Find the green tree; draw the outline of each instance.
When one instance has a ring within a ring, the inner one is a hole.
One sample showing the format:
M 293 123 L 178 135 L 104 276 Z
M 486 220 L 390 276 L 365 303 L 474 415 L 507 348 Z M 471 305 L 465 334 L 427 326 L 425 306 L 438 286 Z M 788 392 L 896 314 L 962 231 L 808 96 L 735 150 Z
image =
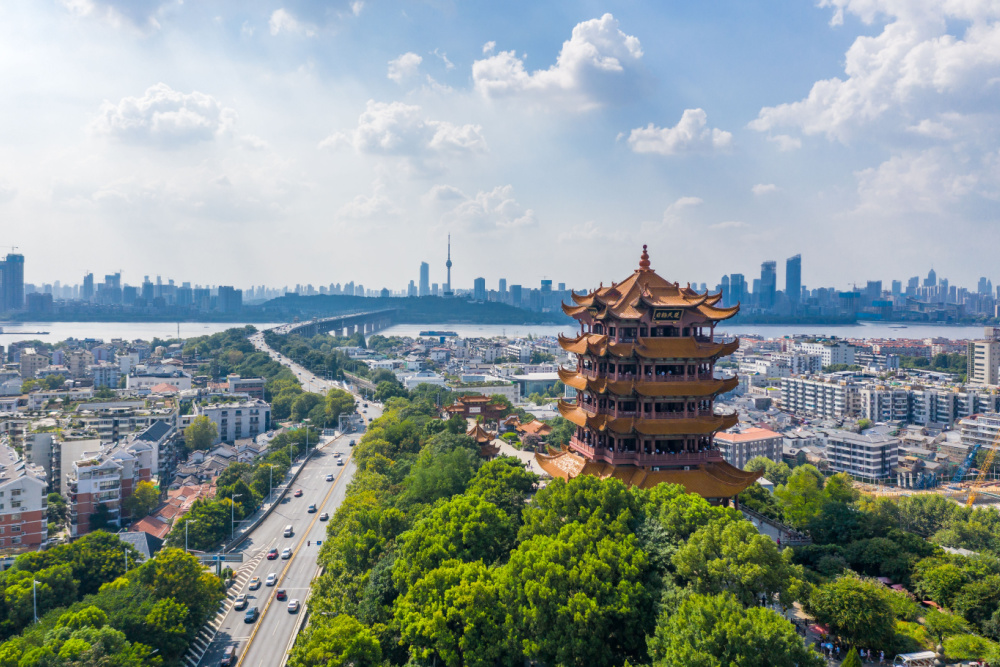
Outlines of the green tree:
M 170 598 L 190 610 L 194 619 L 203 619 L 224 596 L 221 582 L 212 574 L 206 571 L 196 558 L 179 549 L 165 548 L 151 561 L 154 565 L 152 585 L 154 597 L 158 600 Z
M 89 517 L 89 526 L 91 531 L 105 531 L 113 526 L 115 519 L 111 516 L 110 509 L 105 503 L 99 503 Z
M 412 529 L 400 536 L 400 546 L 393 573 L 393 579 L 398 590 L 404 592 L 418 579 L 447 560 L 458 559 L 465 561 L 481 560 L 487 563 L 493 563 L 513 546 L 516 529 L 511 517 L 491 503 L 472 495 L 458 495 L 434 508 L 427 517 L 416 523 Z
M 924 624 L 928 632 L 935 640 L 937 644 L 942 644 L 946 637 L 963 633 L 968 631 L 968 625 L 965 619 L 957 615 L 932 609 L 924 614 Z
M 956 612 L 969 621 L 982 629 L 1000 607 L 1000 575 L 989 575 L 981 579 L 974 580 L 964 585 L 953 598 L 952 606 Z
M 292 421 L 300 422 L 310 416 L 310 412 L 318 405 L 322 405 L 325 411 L 325 401 L 322 395 L 314 393 L 303 393 L 298 395 L 292 404 L 290 417 Z
M 804 526 L 814 517 L 818 515 L 824 503 L 823 490 L 823 477 L 815 467 L 810 465 L 797 466 L 785 485 L 776 488 L 775 494 L 782 503 L 785 515 L 792 524 L 800 527 Z
M 945 639 L 944 646 L 945 653 L 951 660 L 985 660 L 991 662 L 997 661 L 1000 657 L 1000 645 L 985 638 L 974 635 L 959 635 Z
M 513 518 L 516 522 L 520 523 L 521 512 L 528 497 L 532 494 L 539 479 L 538 475 L 527 470 L 522 462 L 514 457 L 503 456 L 482 465 L 470 481 L 465 494 L 477 496 L 495 505 Z
M 742 667 L 822 667 L 824 660 L 805 645 L 790 623 L 772 610 L 759 607 L 745 609 L 732 595 L 726 594 L 708 596 L 693 593 L 675 609 L 665 609 L 650 640 L 649 652 L 654 667 L 722 667 L 730 665 Z
M 130 512 L 132 520 L 138 520 L 150 514 L 160 504 L 160 496 L 159 491 L 155 485 L 142 479 L 136 486 L 131 496 L 125 499 L 125 507 Z
M 764 456 L 758 456 L 749 460 L 744 467 L 744 470 L 751 471 L 759 471 L 763 472 L 763 477 L 776 486 L 785 485 L 793 472 L 785 462 L 776 462 Z
M 218 430 L 216 425 L 205 414 L 194 418 L 184 432 L 186 446 L 188 450 L 206 450 L 215 442 L 218 437 Z
M 536 494 L 531 504 L 525 508 L 522 514 L 524 523 L 517 538 L 523 542 L 538 534 L 552 536 L 559 533 L 568 522 L 593 523 L 596 529 L 604 534 L 615 533 L 632 533 L 638 527 L 641 510 L 634 494 L 616 479 L 602 480 L 590 475 L 581 475 L 567 482 L 554 480 Z
M 863 418 L 858 420 L 857 424 L 859 431 L 866 430 L 872 426 L 872 420 L 865 418 Z
M 652 632 L 655 621 L 649 562 L 635 535 L 595 521 L 581 522 L 571 521 L 553 534 L 540 533 L 523 542 L 513 551 L 500 576 L 501 606 L 508 615 L 508 636 L 514 650 L 530 660 L 552 665 L 561 664 L 605 666 L 622 664 L 623 660 L 642 661 L 646 654 L 645 637 Z
M 187 648 L 188 642 L 186 623 L 189 613 L 188 608 L 182 605 L 172 598 L 168 597 L 158 600 L 145 618 L 148 634 L 145 639 L 150 645 L 157 647 L 167 659 L 179 658 Z
M 68 518 L 68 506 L 64 497 L 58 493 L 49 493 L 47 496 L 48 509 L 47 507 L 47 521 L 51 524 L 55 524 L 60 527 L 64 526 Z
M 849 645 L 892 648 L 895 621 L 888 590 L 879 583 L 852 576 L 843 576 L 834 581 L 815 588 L 810 598 L 810 606 L 817 621 L 829 625 L 832 633 L 844 639 Z
M 392 381 L 385 380 L 378 383 L 374 395 L 374 400 L 383 403 L 394 397 L 408 397 L 408 391 L 395 379 Z
M 864 667 L 857 648 L 852 647 L 841 664 L 841 667 Z
M 678 575 L 691 583 L 696 592 L 707 594 L 732 593 L 743 606 L 749 607 L 776 596 L 786 605 L 791 603 L 790 591 L 799 574 L 798 567 L 791 564 L 792 552 L 781 553 L 771 539 L 760 534 L 749 521 L 717 521 L 709 524 L 692 535 L 672 558 Z
M 480 561 L 469 563 L 452 560 L 425 574 L 395 604 L 395 617 L 400 629 L 402 641 L 409 645 L 411 655 L 423 660 L 439 658 L 445 667 L 490 667 L 500 662 L 505 642 L 503 626 L 504 614 L 499 601 L 499 593 L 490 570 Z
M 413 466 L 410 473 L 405 480 L 402 499 L 403 503 L 432 503 L 441 498 L 447 498 L 463 492 L 476 471 L 479 464 L 478 454 L 470 449 L 457 448 L 437 456 L 429 450 L 424 451 Z
M 954 597 L 968 581 L 968 575 L 962 568 L 953 563 L 934 558 L 929 558 L 916 563 L 912 576 L 916 592 L 925 599 L 931 599 L 939 604 L 950 608 Z
M 289 661 L 290 667 L 379 667 L 382 662 L 382 651 L 379 641 L 370 630 L 353 617 L 346 615 L 339 615 L 331 619 L 324 616 L 316 616 L 303 632 L 292 651 Z

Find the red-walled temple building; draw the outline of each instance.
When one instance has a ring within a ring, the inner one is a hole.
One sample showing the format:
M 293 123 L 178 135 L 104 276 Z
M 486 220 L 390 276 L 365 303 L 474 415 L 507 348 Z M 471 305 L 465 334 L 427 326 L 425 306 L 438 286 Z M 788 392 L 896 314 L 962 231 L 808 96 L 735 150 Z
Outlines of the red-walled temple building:
M 559 401 L 560 414 L 578 427 L 567 448 L 555 455 L 535 455 L 542 469 L 557 478 L 570 479 L 582 474 L 618 478 L 628 485 L 648 488 L 661 483 L 674 483 L 715 502 L 726 502 L 758 479 L 759 473 L 740 470 L 725 462 L 714 442 L 715 433 L 736 426 L 738 416 L 714 414 L 714 398 L 737 387 L 737 378 L 717 379 L 714 374 L 715 361 L 738 350 L 739 342 L 721 343 L 714 340 L 716 323 L 736 315 L 740 307 L 718 308 L 722 294 L 703 294 L 663 279 L 651 269 L 645 245 L 638 270 L 622 282 L 600 287 L 586 296 L 573 295 L 575 306 L 562 305 L 565 312 L 581 323 L 581 334 L 574 338 L 560 337 L 560 346 L 577 356 L 576 369 L 560 369 L 561 381 L 577 390 L 576 404 Z

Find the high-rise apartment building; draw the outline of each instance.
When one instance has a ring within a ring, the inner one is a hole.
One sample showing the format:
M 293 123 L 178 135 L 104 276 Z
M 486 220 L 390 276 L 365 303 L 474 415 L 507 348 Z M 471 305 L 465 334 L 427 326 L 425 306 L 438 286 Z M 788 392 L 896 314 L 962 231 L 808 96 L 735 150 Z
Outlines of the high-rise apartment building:
M 760 291 L 759 301 L 758 305 L 763 309 L 770 309 L 774 307 L 777 281 L 776 272 L 776 261 L 764 261 L 761 266 Z
M 88 272 L 83 279 L 83 284 L 80 297 L 83 301 L 92 301 L 94 294 L 94 276 L 92 272 Z
M 477 301 L 486 301 L 486 282 L 484 277 L 476 277 L 474 281 L 473 299 Z
M 25 305 L 24 284 L 24 256 L 19 254 L 8 254 L 3 262 L 0 262 L 0 312 L 23 310 Z
M 730 274 L 730 289 L 732 294 L 730 306 L 736 305 L 736 303 L 744 303 L 747 299 L 747 284 L 744 275 L 739 273 Z
M 426 262 L 421 262 L 420 266 L 419 283 L 418 295 L 422 297 L 431 295 L 429 276 L 429 264 Z
M 967 380 L 970 384 L 985 385 L 995 385 L 1000 384 L 1000 341 L 992 335 L 993 327 L 988 327 L 986 333 L 987 337 L 983 340 L 969 341 L 967 345 Z
M 797 307 L 800 301 L 801 291 L 801 255 L 798 254 L 786 260 L 786 283 L 785 292 L 786 296 L 793 308 Z
M 505 278 L 499 279 L 498 291 L 502 301 L 507 292 L 507 282 Z

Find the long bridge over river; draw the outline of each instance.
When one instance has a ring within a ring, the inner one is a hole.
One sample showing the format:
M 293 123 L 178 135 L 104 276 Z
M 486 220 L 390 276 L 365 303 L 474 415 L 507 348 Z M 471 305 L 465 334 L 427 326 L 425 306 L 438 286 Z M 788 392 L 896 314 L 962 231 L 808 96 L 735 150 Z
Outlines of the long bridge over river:
M 306 337 L 311 337 L 321 333 L 330 333 L 337 335 L 350 336 L 360 331 L 366 336 L 391 326 L 397 309 L 382 309 L 378 310 L 343 314 L 324 318 L 315 318 L 311 320 L 300 322 L 295 322 L 277 327 L 271 331 L 281 334 L 296 334 Z

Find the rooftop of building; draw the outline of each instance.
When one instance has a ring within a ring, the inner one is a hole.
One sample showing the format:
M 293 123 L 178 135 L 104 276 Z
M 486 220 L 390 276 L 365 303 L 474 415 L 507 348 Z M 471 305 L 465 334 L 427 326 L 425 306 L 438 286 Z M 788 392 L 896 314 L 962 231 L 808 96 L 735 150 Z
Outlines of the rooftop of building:
M 723 432 L 717 433 L 715 437 L 717 441 L 721 441 L 729 443 L 741 443 L 755 441 L 767 438 L 782 438 L 781 434 L 766 428 L 754 427 L 750 427 L 737 432 Z

